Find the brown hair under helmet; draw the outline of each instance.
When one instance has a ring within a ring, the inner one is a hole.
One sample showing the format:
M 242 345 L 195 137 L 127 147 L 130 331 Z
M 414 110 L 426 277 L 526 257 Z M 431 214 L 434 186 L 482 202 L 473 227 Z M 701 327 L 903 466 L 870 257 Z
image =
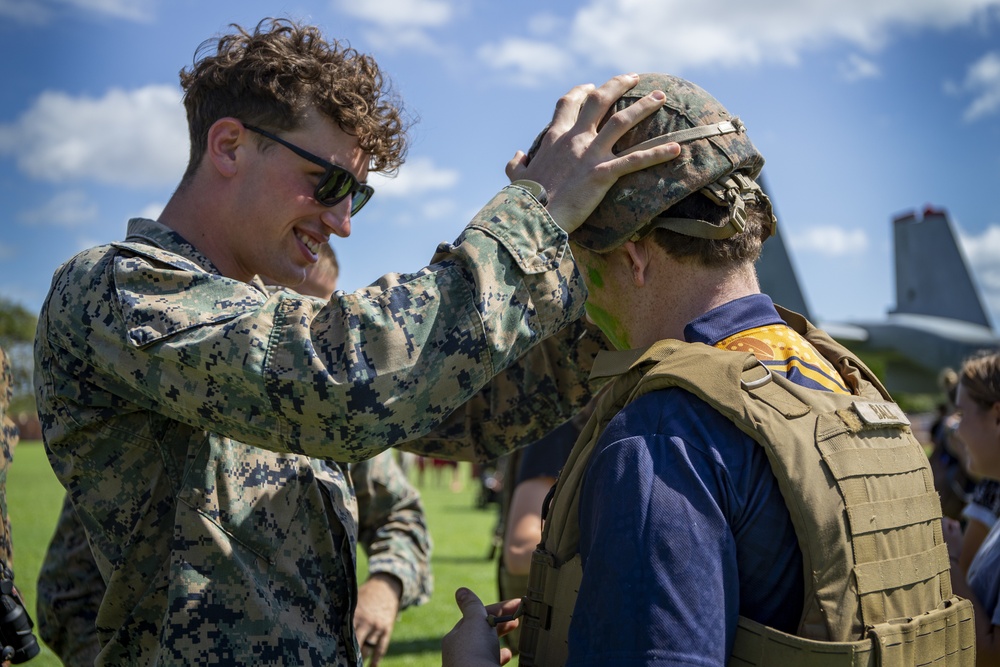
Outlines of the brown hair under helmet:
M 743 202 L 756 199 L 771 213 L 770 201 L 755 181 L 765 161 L 747 135 L 744 125 L 703 89 L 684 79 L 661 73 L 640 74 L 638 84 L 622 96 L 608 112 L 608 116 L 629 106 L 654 90 L 662 90 L 667 97 L 664 106 L 625 134 L 613 147 L 618 155 L 677 140 L 682 148 L 680 156 L 674 160 L 623 176 L 612 187 L 583 225 L 572 234 L 572 241 L 597 253 L 609 252 L 628 240 L 640 238 L 654 228 L 666 228 L 683 234 L 705 238 L 727 238 L 742 230 Z M 680 200 L 699 190 L 717 204 L 729 207 L 730 221 L 721 227 L 705 221 L 660 216 Z M 546 132 L 548 127 L 536 138 L 528 156 L 533 156 Z M 775 221 L 771 214 L 772 225 L 764 234 L 772 235 Z

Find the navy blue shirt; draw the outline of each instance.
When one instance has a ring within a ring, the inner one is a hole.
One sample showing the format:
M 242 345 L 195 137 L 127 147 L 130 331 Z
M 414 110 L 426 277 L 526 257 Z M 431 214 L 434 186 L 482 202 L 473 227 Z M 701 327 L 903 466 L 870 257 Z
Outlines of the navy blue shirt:
M 569 634 L 569 665 L 726 665 L 732 646 L 739 614 L 787 632 L 796 631 L 803 604 L 802 558 L 788 511 L 762 447 L 704 402 L 680 388 L 669 388 L 644 395 L 617 414 L 602 434 L 589 463 L 580 502 L 581 552 L 584 573 Z M 688 325 L 685 340 L 713 345 L 749 328 L 783 324 L 768 296 L 754 295 L 721 306 Z M 816 386 L 799 362 L 787 364 L 787 376 L 800 384 Z
M 515 479 L 515 486 L 526 480 L 542 477 L 556 478 L 563 467 L 580 433 L 580 429 L 574 418 L 565 422 L 543 437 L 524 448 Z

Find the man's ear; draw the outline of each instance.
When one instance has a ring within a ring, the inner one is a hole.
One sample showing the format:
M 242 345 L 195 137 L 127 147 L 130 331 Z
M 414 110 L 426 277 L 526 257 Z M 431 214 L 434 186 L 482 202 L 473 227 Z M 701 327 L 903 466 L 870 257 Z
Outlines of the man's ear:
M 217 120 L 209 129 L 207 138 L 206 157 L 221 176 L 228 177 L 235 175 L 238 171 L 237 158 L 237 148 L 249 142 L 249 133 L 238 119 L 228 117 Z
M 626 253 L 626 259 L 632 280 L 637 287 L 644 287 L 647 281 L 647 272 L 651 260 L 651 256 L 648 246 L 648 239 L 640 239 L 638 242 L 626 241 L 623 247 Z

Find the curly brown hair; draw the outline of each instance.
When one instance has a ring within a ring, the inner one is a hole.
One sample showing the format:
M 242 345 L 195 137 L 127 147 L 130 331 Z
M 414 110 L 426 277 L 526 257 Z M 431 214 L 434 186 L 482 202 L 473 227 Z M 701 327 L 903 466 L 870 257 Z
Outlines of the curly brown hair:
M 357 137 L 361 148 L 371 156 L 370 170 L 392 173 L 405 161 L 407 124 L 402 120 L 403 104 L 392 92 L 374 59 L 336 40 L 325 40 L 317 27 L 299 24 L 287 19 L 266 18 L 259 22 L 252 33 L 235 24 L 229 25 L 235 32 L 203 42 L 196 51 L 193 66 L 181 70 L 180 78 L 189 125 L 191 152 L 184 182 L 192 176 L 206 150 L 208 129 L 220 118 L 235 117 L 247 123 L 288 131 L 298 127 L 306 110 L 313 107 L 337 123 L 342 130 Z
M 747 218 L 744 230 L 729 238 L 713 240 L 684 235 L 670 230 L 654 229 L 654 241 L 673 258 L 680 261 L 694 261 L 706 267 L 719 267 L 756 261 L 760 254 L 763 242 L 770 233 L 770 214 L 766 207 L 758 202 L 752 201 L 745 204 Z M 662 213 L 663 217 L 684 218 L 707 221 L 717 226 L 723 226 L 729 223 L 729 207 L 717 205 L 701 192 L 695 192 Z

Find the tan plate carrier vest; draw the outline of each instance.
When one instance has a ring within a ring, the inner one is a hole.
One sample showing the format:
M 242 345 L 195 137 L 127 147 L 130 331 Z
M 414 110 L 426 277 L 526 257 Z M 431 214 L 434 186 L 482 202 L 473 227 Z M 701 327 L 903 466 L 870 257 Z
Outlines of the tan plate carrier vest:
M 807 665 L 811 667 L 973 666 L 976 660 L 972 603 L 951 594 L 948 550 L 942 536 L 940 505 L 924 450 L 910 431 L 908 420 L 871 372 L 851 353 L 796 314 L 781 309 L 782 316 L 836 368 L 854 395 L 810 390 L 768 371 L 753 355 L 720 350 L 706 345 L 664 340 L 636 353 L 634 362 L 606 386 L 557 483 L 540 545 L 534 554 L 521 625 L 520 666 L 559 667 L 567 662 L 568 632 L 582 575 L 579 551 L 579 495 L 590 454 L 607 422 L 638 395 L 668 387 L 680 387 L 708 403 L 764 447 L 792 520 L 803 558 L 805 588 L 803 613 L 795 636 L 740 617 L 729 665 Z M 607 373 L 595 364 L 594 375 Z

